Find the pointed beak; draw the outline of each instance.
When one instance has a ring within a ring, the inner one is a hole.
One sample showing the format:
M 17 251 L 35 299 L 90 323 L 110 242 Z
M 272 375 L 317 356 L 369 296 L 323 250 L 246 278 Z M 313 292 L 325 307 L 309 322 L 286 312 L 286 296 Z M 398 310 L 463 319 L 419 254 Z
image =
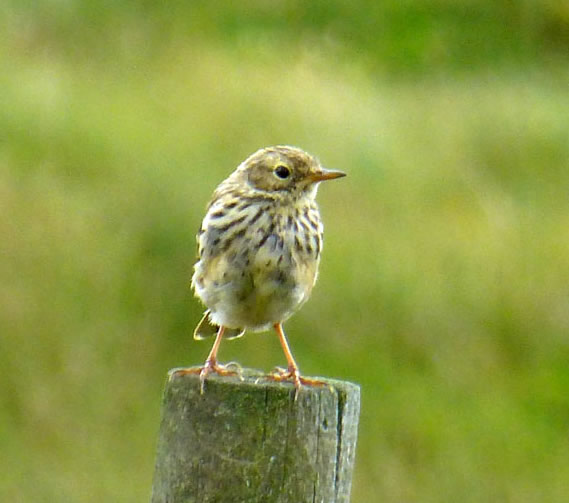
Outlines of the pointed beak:
M 318 172 L 310 176 L 311 181 L 315 183 L 318 182 L 340 178 L 346 176 L 346 173 L 338 170 L 330 170 L 323 168 Z

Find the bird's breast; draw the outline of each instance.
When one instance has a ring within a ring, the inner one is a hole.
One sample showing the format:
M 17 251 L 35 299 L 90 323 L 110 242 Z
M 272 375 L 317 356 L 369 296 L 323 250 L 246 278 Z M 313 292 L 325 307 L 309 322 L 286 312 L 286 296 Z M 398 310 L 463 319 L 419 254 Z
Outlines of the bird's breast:
M 274 323 L 283 321 L 293 314 L 308 298 L 316 280 L 322 242 L 322 230 L 318 216 L 305 212 L 292 213 L 263 211 L 253 208 L 249 215 L 237 223 L 221 222 L 209 223 L 199 236 L 201 257 L 196 265 L 192 283 L 196 293 L 211 311 L 213 321 L 234 328 L 263 329 Z

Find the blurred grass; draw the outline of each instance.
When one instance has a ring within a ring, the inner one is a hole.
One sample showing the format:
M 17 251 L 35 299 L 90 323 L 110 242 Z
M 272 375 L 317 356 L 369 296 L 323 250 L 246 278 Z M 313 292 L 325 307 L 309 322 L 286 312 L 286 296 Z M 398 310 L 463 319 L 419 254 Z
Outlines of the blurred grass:
M 567 57 L 568 11 L 555 2 L 391 2 L 353 6 L 339 2 L 305 4 L 249 2 L 247 13 L 230 5 L 127 2 L 7 3 L 1 8 L 7 25 L 0 48 L 0 277 L 0 363 L 3 373 L 0 414 L 1 501 L 139 501 L 149 498 L 162 383 L 168 367 L 202 362 L 209 348 L 190 339 L 202 309 L 187 287 L 195 249 L 194 235 L 213 187 L 249 153 L 263 145 L 289 142 L 317 154 L 327 166 L 348 171 L 349 178 L 322 188 L 319 198 L 326 226 L 326 244 L 319 283 L 310 301 L 286 326 L 302 371 L 354 380 L 362 384 L 363 406 L 353 501 L 565 501 L 569 488 L 568 246 L 569 108 Z M 221 357 L 268 370 L 283 360 L 273 336 L 254 335 L 222 347 Z

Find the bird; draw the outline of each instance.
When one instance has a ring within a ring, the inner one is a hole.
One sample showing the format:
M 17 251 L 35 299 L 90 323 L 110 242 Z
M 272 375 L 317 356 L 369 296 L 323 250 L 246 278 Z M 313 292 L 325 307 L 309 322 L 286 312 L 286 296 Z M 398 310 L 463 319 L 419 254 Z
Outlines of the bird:
M 194 339 L 216 338 L 203 367 L 180 369 L 178 373 L 199 373 L 202 394 L 206 377 L 212 373 L 224 376 L 238 373 L 228 365 L 218 363 L 217 356 L 221 340 L 241 337 L 248 332 L 275 330 L 287 361 L 287 368 L 276 368 L 268 377 L 276 381 L 293 381 L 297 393 L 302 385 L 319 385 L 319 381 L 302 377 L 283 330 L 283 323 L 307 301 L 316 282 L 323 243 L 323 225 L 315 198 L 320 183 L 346 176 L 342 171 L 324 168 L 317 158 L 297 147 L 280 145 L 259 149 L 242 162 L 214 191 L 197 235 L 197 257 L 191 282 L 195 295 L 205 304 L 206 310 L 194 333 Z

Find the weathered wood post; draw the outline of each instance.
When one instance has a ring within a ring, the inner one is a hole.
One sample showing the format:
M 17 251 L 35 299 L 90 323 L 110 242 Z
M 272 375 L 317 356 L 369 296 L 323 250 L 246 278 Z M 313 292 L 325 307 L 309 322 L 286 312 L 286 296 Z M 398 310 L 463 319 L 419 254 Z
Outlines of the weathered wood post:
M 172 377 L 166 384 L 151 503 L 240 503 L 244 502 L 283 503 L 348 503 L 354 462 L 360 402 L 359 386 L 351 383 L 334 380 L 324 380 L 329 386 L 304 386 L 294 400 L 294 387 L 288 383 L 277 383 L 261 379 L 256 371 L 244 370 L 242 378 L 207 376 L 204 393 L 200 395 L 200 383 L 197 375 L 189 374 Z

